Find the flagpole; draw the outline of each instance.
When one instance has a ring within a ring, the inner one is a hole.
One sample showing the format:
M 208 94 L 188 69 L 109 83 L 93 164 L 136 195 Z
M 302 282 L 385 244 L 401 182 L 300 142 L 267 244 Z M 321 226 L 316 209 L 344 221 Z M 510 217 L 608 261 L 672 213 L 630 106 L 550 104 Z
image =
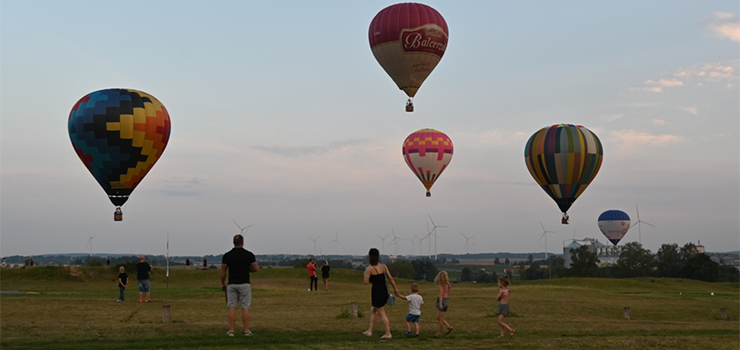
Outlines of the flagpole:
M 168 290 L 169 285 L 168 281 L 169 275 L 169 230 L 167 233 L 166 252 L 166 284 Z

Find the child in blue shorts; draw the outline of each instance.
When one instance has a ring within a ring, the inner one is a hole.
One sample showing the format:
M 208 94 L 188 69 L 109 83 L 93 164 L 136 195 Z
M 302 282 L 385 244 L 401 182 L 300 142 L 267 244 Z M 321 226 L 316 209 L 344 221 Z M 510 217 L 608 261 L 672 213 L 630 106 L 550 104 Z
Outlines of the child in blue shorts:
M 422 296 L 419 295 L 419 286 L 415 283 L 411 283 L 411 290 L 412 294 L 405 296 L 401 295 L 396 291 L 395 295 L 402 299 L 407 300 L 409 304 L 409 312 L 405 319 L 407 328 L 407 332 L 404 333 L 405 336 L 412 337 L 419 337 L 419 321 L 421 313 L 421 309 L 424 302 Z M 415 324 L 416 333 L 415 334 L 411 332 L 411 323 Z

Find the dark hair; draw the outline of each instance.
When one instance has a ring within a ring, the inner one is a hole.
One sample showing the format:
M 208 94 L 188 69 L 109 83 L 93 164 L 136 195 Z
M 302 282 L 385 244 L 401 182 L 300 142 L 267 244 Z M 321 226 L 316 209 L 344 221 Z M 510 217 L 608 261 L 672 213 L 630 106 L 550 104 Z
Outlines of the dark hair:
M 510 279 L 508 275 L 505 275 L 499 278 L 499 282 L 501 282 L 505 287 L 509 285 L 510 283 Z
M 371 248 L 369 252 L 369 261 L 371 265 L 376 265 L 379 263 L 380 259 L 380 254 L 379 250 L 375 248 Z
M 234 236 L 233 240 L 234 246 L 242 246 L 244 242 L 244 239 L 242 235 L 240 234 L 238 234 Z

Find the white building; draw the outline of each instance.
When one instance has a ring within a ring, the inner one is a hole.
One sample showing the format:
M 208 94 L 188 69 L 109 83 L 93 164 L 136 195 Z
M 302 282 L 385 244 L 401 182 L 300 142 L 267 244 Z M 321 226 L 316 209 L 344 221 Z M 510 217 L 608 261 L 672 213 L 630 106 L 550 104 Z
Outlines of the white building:
M 620 254 L 624 246 L 620 245 L 615 246 L 611 244 L 604 244 L 593 238 L 585 238 L 583 239 L 572 239 L 569 244 L 565 245 L 566 241 L 564 242 L 563 251 L 563 257 L 565 261 L 565 267 L 569 268 L 572 261 L 571 256 L 570 249 L 576 249 L 582 246 L 585 246 L 589 247 L 589 251 L 595 253 L 601 264 L 616 264 Z

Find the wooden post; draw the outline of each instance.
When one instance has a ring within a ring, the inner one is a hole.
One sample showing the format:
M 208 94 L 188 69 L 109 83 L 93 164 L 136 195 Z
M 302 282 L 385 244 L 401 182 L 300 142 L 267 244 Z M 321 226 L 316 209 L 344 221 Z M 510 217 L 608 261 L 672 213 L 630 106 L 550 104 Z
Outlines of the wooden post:
M 624 307 L 624 318 L 628 320 L 630 319 L 630 307 Z
M 727 319 L 727 308 L 721 308 L 720 311 L 720 318 L 723 319 Z
M 356 318 L 358 317 L 358 303 L 356 302 L 351 302 L 350 305 L 350 312 L 353 317 Z
M 163 305 L 163 323 L 169 323 L 170 321 L 170 313 L 171 309 L 170 305 Z

